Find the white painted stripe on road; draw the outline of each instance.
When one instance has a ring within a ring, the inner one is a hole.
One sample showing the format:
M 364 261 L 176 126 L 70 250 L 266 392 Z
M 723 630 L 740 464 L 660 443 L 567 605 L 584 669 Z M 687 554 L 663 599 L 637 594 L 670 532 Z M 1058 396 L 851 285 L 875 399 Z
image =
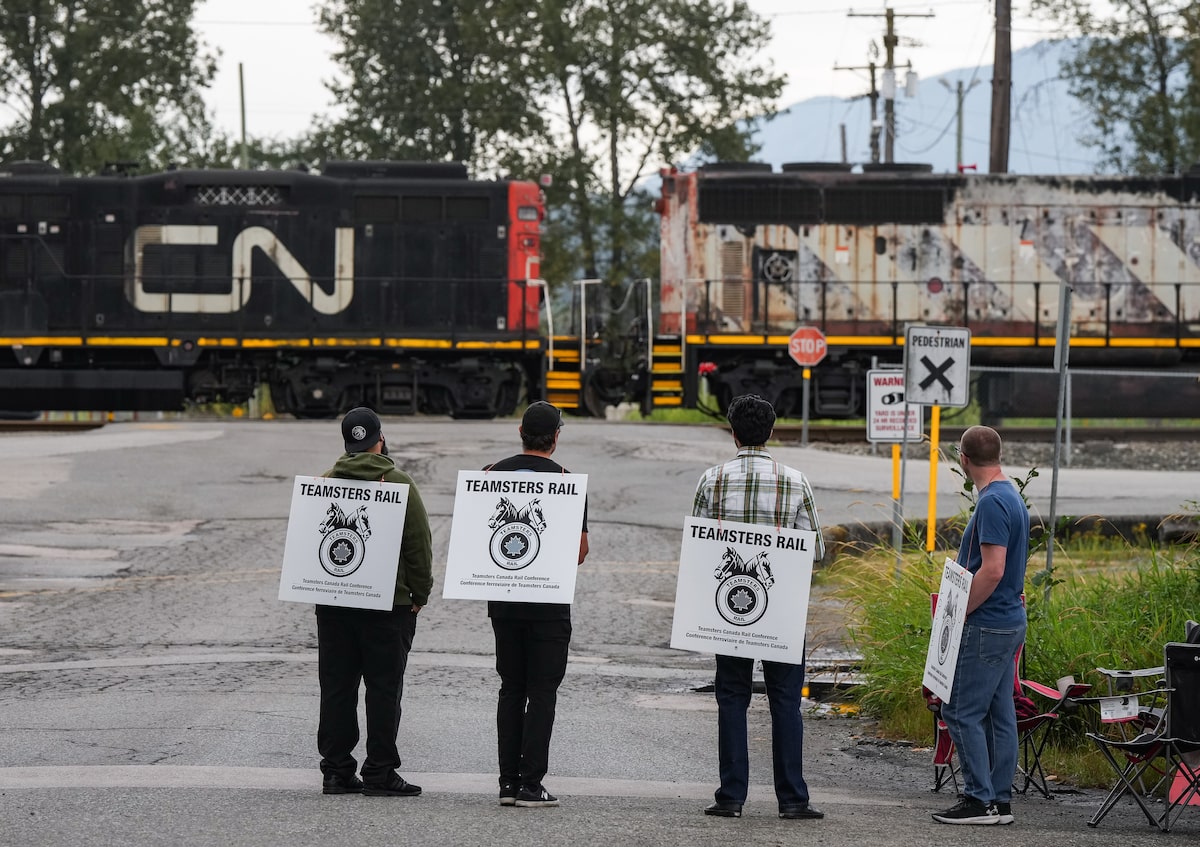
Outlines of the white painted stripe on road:
M 179 655 L 141 656 L 0 665 L 0 674 L 49 672 L 66 670 L 214 664 L 281 663 L 314 663 L 318 660 L 316 650 L 300 653 L 276 652 L 191 654 Z M 591 657 L 572 657 L 568 662 L 572 673 L 608 677 L 631 677 L 653 679 L 691 679 L 711 677 L 712 668 L 691 668 L 656 667 L 616 663 Z M 495 660 L 492 655 L 412 651 L 409 656 L 409 665 L 420 667 L 451 667 L 494 668 Z
M 0 768 L 0 790 L 69 788 L 206 789 L 255 789 L 316 792 L 320 790 L 321 775 L 316 769 L 299 769 L 209 766 L 135 765 L 131 766 L 44 766 Z M 553 790 L 563 796 L 626 797 L 657 799 L 682 799 L 708 803 L 713 797 L 714 784 L 706 783 L 554 776 L 551 780 Z M 404 772 L 404 776 L 430 793 L 495 795 L 498 780 L 494 774 L 464 773 L 416 773 Z M 812 804 L 888 806 L 898 807 L 903 805 L 899 800 L 837 791 L 815 791 Z M 774 803 L 775 799 L 772 785 L 752 785 L 750 791 L 750 802 Z

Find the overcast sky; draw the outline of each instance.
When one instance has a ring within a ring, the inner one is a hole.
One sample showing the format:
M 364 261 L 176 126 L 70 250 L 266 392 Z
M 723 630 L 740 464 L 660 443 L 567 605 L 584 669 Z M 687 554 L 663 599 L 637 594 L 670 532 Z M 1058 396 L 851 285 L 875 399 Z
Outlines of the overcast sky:
M 318 31 L 309 0 L 203 0 L 195 20 L 203 39 L 221 50 L 218 75 L 207 99 L 219 125 L 236 136 L 239 130 L 238 64 L 243 64 L 248 134 L 292 136 L 304 131 L 312 114 L 332 109 L 331 99 L 322 83 L 336 72 L 329 57 L 334 44 Z M 834 71 L 834 65 L 856 66 L 868 63 L 872 40 L 882 49 L 884 17 L 850 17 L 851 9 L 858 15 L 882 12 L 888 4 L 879 0 L 748 0 L 750 7 L 771 22 L 773 37 L 767 56 L 787 80 L 780 107 L 819 95 L 854 96 L 868 89 L 866 72 Z M 923 3 L 892 2 L 897 15 L 896 29 L 901 38 L 896 64 L 910 63 L 922 78 L 956 68 L 992 64 L 994 0 L 933 0 Z M 1027 0 L 1014 0 L 1012 48 L 1030 45 L 1053 35 L 1046 25 L 1029 17 Z M 934 17 L 899 17 L 914 14 Z

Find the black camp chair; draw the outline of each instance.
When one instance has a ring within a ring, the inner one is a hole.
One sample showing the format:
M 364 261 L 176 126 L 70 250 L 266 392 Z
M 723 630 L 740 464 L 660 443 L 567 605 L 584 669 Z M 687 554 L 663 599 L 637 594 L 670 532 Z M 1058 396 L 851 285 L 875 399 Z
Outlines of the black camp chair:
M 1123 797 L 1131 797 L 1151 824 L 1167 832 L 1187 806 L 1196 804 L 1200 794 L 1200 644 L 1174 643 L 1164 646 L 1164 659 L 1166 706 L 1161 720 L 1148 723 L 1152 728 L 1129 740 L 1115 739 L 1094 733 L 1088 734 L 1114 769 L 1118 779 L 1088 824 L 1096 827 Z M 1139 789 L 1146 774 L 1154 774 L 1154 784 L 1168 787 L 1162 814 L 1154 814 Z

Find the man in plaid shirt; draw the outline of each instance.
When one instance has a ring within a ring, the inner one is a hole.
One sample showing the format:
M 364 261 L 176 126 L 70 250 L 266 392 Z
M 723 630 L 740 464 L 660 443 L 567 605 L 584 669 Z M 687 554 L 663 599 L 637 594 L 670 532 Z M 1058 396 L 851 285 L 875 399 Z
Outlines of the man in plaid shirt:
M 824 546 L 812 490 L 806 478 L 797 470 L 775 462 L 763 445 L 771 436 L 776 417 L 772 405 L 757 395 L 742 395 L 732 400 L 726 414 L 738 452 L 736 459 L 706 470 L 697 487 L 692 514 L 696 517 L 815 531 L 816 538 L 815 560 L 824 558 Z M 806 668 L 803 663 L 797 665 L 763 660 L 762 664 L 772 719 L 772 743 L 774 782 L 781 819 L 816 819 L 825 816 L 809 803 L 809 791 L 802 772 L 803 723 L 800 708 Z M 716 655 L 715 693 L 718 706 L 720 788 L 715 793 L 715 801 L 704 809 L 705 814 L 726 817 L 740 817 L 747 796 L 749 775 L 747 713 L 751 698 L 754 660 L 747 657 Z

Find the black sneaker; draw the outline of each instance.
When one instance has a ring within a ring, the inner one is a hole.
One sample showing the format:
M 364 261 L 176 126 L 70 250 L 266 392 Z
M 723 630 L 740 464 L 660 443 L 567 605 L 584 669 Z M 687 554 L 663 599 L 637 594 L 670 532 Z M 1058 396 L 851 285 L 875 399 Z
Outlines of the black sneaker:
M 541 784 L 532 786 L 522 785 L 516 794 L 515 805 L 519 807 L 550 807 L 559 805 L 558 799 L 547 791 Z
M 499 790 L 499 804 L 502 806 L 515 806 L 518 794 L 518 788 L 516 784 L 512 782 L 501 782 Z
M 408 782 L 393 771 L 384 782 L 375 782 L 365 783 L 362 790 L 363 796 L 387 796 L 410 797 L 419 796 L 422 792 L 421 787 Z
M 332 795 L 359 793 L 363 791 L 363 783 L 355 774 L 344 775 L 336 773 L 329 773 L 324 775 L 323 782 L 323 794 Z
M 931 815 L 938 823 L 972 825 L 993 825 L 999 822 L 999 815 L 995 804 L 985 804 L 981 801 L 971 797 L 966 797 L 957 804 L 948 810 Z
M 997 802 L 995 804 L 998 815 L 998 819 L 997 823 L 1001 825 L 1013 824 L 1015 819 L 1011 811 L 1011 804 L 1006 802 Z

